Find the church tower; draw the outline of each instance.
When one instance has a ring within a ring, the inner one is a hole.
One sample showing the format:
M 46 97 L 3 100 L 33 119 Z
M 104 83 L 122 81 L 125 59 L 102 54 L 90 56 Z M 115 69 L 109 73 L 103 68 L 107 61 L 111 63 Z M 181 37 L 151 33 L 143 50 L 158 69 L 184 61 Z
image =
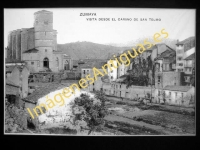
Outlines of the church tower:
M 39 67 L 40 69 L 47 68 L 53 68 L 54 59 L 53 56 L 53 51 L 58 49 L 57 48 L 56 36 L 57 32 L 54 30 L 53 29 L 53 13 L 49 11 L 43 10 L 34 13 L 34 17 L 35 41 L 35 49 L 39 50 Z

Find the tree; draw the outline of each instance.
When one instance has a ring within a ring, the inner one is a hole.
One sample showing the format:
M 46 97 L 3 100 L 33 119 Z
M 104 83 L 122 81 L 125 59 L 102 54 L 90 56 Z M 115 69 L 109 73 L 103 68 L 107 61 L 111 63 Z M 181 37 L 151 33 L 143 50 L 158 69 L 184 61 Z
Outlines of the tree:
M 77 114 L 75 118 L 77 118 L 74 120 L 81 120 L 81 116 L 82 117 L 84 118 L 82 119 L 86 121 L 89 128 L 88 136 L 92 131 L 98 131 L 102 130 L 102 126 L 103 127 L 105 123 L 104 118 L 108 113 L 108 111 L 105 106 L 105 101 L 107 100 L 105 96 L 105 92 L 104 94 L 103 91 L 96 91 L 95 94 L 95 99 L 90 98 L 89 95 L 85 94 L 81 94 L 80 97 L 75 98 L 75 106 L 78 106 L 83 108 L 85 110 L 81 113 L 83 114 Z

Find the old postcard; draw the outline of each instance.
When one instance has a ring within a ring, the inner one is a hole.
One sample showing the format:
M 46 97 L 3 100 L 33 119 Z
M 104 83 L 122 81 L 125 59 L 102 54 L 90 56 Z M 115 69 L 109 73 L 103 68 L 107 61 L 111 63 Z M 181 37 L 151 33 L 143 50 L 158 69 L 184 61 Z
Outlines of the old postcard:
M 24 135 L 46 135 L 69 136 L 145 136 L 152 135 L 156 136 L 187 135 L 192 136 L 196 135 L 195 116 L 196 97 L 195 78 L 195 60 L 196 44 L 195 9 L 161 9 L 131 8 L 35 8 L 23 9 L 4 9 L 4 64 L 5 68 L 4 115 L 4 134 Z

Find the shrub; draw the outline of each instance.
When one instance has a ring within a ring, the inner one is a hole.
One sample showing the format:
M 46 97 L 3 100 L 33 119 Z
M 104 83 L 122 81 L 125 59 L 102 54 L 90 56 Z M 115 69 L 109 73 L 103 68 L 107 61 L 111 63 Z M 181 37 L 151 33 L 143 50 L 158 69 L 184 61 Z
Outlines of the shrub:
M 76 120 L 81 120 L 81 115 L 83 119 L 84 120 L 86 121 L 88 126 L 90 129 L 88 133 L 88 135 L 93 131 L 98 131 L 102 130 L 103 125 L 104 127 L 105 122 L 103 118 L 108 114 L 108 111 L 105 106 L 105 101 L 107 100 L 103 91 L 96 91 L 95 94 L 95 98 L 101 103 L 94 103 L 95 99 L 90 98 L 90 96 L 86 94 L 81 94 L 80 97 L 75 98 L 74 103 L 75 101 L 74 106 L 82 107 L 85 111 L 84 110 L 80 116 L 80 114 L 76 114 Z

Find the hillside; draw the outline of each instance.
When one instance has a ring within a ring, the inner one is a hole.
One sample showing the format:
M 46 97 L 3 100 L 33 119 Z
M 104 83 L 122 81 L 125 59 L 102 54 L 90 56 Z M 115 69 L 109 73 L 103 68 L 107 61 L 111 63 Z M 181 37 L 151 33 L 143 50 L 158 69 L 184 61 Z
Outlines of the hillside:
M 73 59 L 77 60 L 80 59 L 84 59 L 88 58 L 93 59 L 107 59 L 109 54 L 118 53 L 127 49 L 129 49 L 132 47 L 117 47 L 108 45 L 98 44 L 90 42 L 76 42 L 74 43 L 60 44 L 56 45 L 58 46 L 58 50 L 60 50 L 64 52 L 68 55 L 70 55 Z

